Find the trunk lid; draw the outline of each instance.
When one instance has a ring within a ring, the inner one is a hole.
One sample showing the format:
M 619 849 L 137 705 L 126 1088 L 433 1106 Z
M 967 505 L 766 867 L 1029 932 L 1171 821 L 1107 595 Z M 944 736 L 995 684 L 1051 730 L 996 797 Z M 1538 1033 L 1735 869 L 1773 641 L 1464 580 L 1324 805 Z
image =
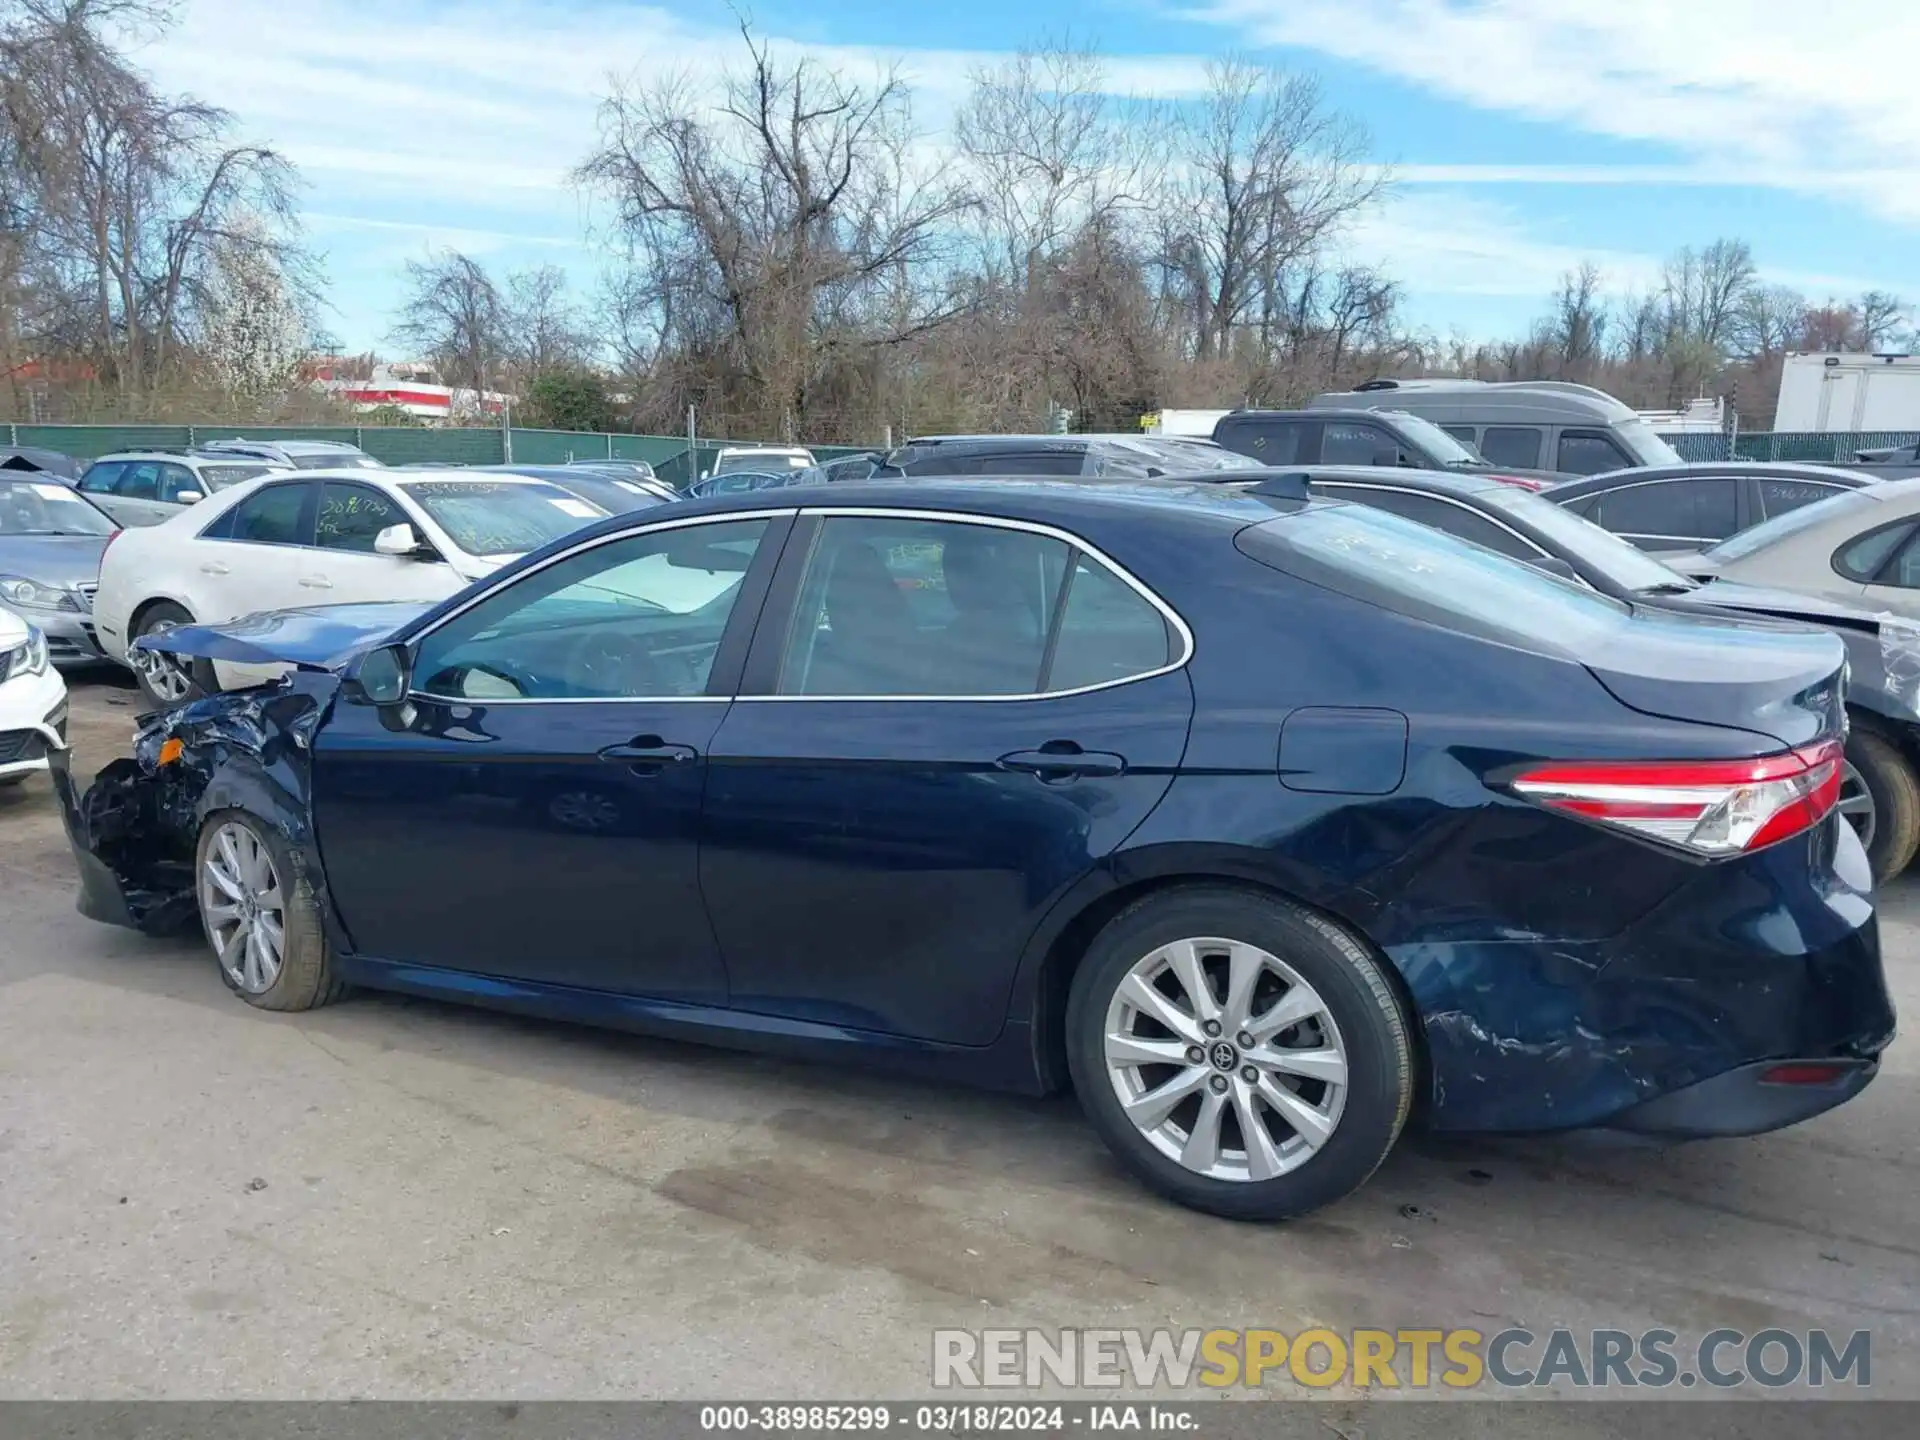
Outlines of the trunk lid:
M 1844 701 L 1841 678 L 1848 651 L 1838 635 L 1782 620 L 1728 615 L 1692 615 L 1646 606 L 1636 607 L 1634 622 L 1610 633 L 1585 650 L 1581 658 L 1595 678 L 1624 705 L 1649 716 L 1736 728 L 1764 735 L 1787 747 L 1800 746 L 1844 730 Z

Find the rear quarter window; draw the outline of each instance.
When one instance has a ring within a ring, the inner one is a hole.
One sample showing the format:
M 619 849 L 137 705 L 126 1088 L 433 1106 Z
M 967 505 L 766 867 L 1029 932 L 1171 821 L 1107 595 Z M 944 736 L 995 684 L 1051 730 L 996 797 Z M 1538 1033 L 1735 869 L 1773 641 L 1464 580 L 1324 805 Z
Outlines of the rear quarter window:
M 1310 507 L 1242 530 L 1234 543 L 1249 558 L 1324 588 L 1426 623 L 1555 658 L 1574 658 L 1630 619 L 1629 607 L 1588 589 L 1396 515 L 1353 504 Z

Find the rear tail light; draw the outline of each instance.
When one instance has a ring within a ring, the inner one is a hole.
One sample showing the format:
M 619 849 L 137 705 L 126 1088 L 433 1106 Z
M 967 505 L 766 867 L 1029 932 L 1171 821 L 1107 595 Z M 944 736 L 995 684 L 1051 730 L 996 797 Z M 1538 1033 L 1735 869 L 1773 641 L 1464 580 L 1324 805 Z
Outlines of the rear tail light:
M 1709 857 L 1751 852 L 1805 831 L 1823 821 L 1837 805 L 1842 777 L 1843 743 L 1835 739 L 1785 753 L 1738 761 L 1618 762 L 1556 762 L 1530 769 L 1511 782 L 1511 789 L 1546 808 L 1592 820 Z
M 1491 474 L 1489 478 L 1501 483 L 1537 493 L 1546 488 L 1546 482 L 1538 479 L 1499 474 Z

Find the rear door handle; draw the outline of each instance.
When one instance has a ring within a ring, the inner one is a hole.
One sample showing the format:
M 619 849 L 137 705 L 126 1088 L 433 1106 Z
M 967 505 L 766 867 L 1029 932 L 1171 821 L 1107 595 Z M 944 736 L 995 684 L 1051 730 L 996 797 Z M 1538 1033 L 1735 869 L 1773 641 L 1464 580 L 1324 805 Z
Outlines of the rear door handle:
M 609 746 L 597 752 L 601 760 L 625 764 L 637 775 L 656 774 L 669 767 L 695 761 L 698 752 L 691 746 L 664 742 L 659 736 L 643 735 L 626 743 Z
M 201 573 L 211 576 L 223 576 L 230 573 L 229 566 L 216 562 L 205 562 L 200 567 Z
M 332 589 L 333 585 L 330 579 L 323 575 L 313 575 L 299 578 L 299 583 L 302 587 L 316 589 Z
M 1113 753 L 1084 751 L 1070 742 L 1051 742 L 1048 746 L 1036 750 L 1014 751 L 1000 757 L 996 763 L 1001 769 L 1034 774 L 1044 782 L 1058 783 L 1084 777 L 1114 777 L 1125 773 L 1126 762 L 1123 756 Z

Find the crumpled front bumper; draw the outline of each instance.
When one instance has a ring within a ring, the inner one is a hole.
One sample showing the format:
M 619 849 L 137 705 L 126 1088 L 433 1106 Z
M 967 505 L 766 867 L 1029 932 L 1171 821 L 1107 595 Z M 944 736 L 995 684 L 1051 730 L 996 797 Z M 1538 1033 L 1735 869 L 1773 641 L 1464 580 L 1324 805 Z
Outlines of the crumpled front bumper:
M 190 837 L 195 833 L 178 822 L 170 781 L 142 773 L 137 760 L 113 761 L 86 791 L 81 792 L 71 772 L 69 751 L 54 755 L 49 767 L 79 878 L 78 911 L 90 919 L 158 934 L 184 930 L 197 919 Z

